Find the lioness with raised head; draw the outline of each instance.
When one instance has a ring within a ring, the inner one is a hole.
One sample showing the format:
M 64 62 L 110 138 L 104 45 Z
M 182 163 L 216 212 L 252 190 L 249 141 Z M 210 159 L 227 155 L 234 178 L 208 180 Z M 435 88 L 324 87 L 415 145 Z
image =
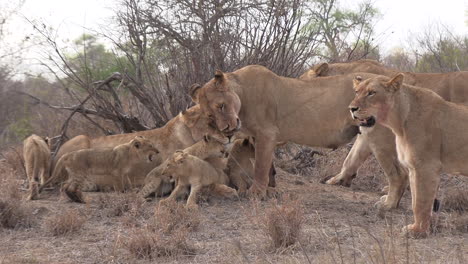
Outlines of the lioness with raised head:
M 203 139 L 193 145 L 189 147 L 184 149 L 183 152 L 197 157 L 203 160 L 211 158 L 219 158 L 223 156 L 226 150 L 224 142 L 221 142 L 214 138 L 206 134 Z M 170 159 L 168 159 L 160 165 L 149 172 L 145 179 L 145 184 L 139 193 L 140 197 L 147 198 L 151 194 L 161 189 L 161 185 L 163 181 L 162 172 L 167 165 Z
M 85 185 L 87 190 L 107 190 L 112 189 L 121 191 L 134 186 L 134 176 L 131 172 L 133 167 L 137 166 L 140 161 L 152 162 L 156 159 L 160 159 L 159 152 L 148 139 L 137 135 L 134 139 L 127 143 L 119 145 L 113 148 L 86 149 L 76 151 L 63 155 L 57 163 L 56 169 L 49 180 L 41 186 L 41 189 L 58 177 L 60 171 L 63 169 L 67 171 L 68 177 L 62 189 L 72 201 L 83 203 L 82 190 Z
M 197 208 L 197 195 L 199 194 L 203 187 L 208 187 L 215 193 L 228 197 L 236 197 L 237 193 L 235 189 L 230 188 L 226 184 L 227 177 L 219 172 L 207 162 L 195 156 L 189 154 L 183 151 L 177 151 L 168 161 L 162 172 L 162 177 L 167 177 L 171 180 L 177 182 L 177 185 L 169 197 L 159 202 L 163 204 L 171 200 L 175 200 L 184 192 L 185 188 L 189 186 L 191 187 L 186 206 L 189 208 Z
M 382 76 L 362 81 L 361 77 L 357 78 L 354 85 L 356 96 L 349 106 L 352 116 L 362 124 L 368 125 L 377 123 L 389 128 L 396 135 L 396 146 L 399 162 L 409 170 L 409 179 L 412 196 L 412 207 L 414 214 L 414 223 L 405 227 L 405 230 L 416 236 L 423 235 L 429 232 L 432 205 L 438 189 L 441 172 L 468 175 L 468 165 L 466 161 L 468 153 L 468 109 L 463 106 L 448 102 L 433 92 L 423 89 L 403 84 L 404 74 L 399 74 L 391 79 Z
M 193 86 L 190 92 L 193 100 L 200 104 L 202 111 L 216 122 L 218 129 L 226 133 L 231 133 L 241 128 L 244 133 L 255 138 L 255 174 L 252 185 L 249 189 L 250 194 L 265 196 L 268 183 L 268 176 L 273 157 L 273 152 L 277 142 L 285 142 L 289 141 L 310 146 L 335 148 L 350 141 L 358 132 L 358 128 L 347 112 L 347 107 L 354 96 L 352 91 L 348 91 L 353 79 L 354 75 L 338 76 L 314 79 L 307 81 L 279 76 L 262 66 L 248 66 L 231 73 L 216 72 L 215 77 L 203 86 Z M 375 76 L 373 74 L 361 73 L 365 77 Z
M 40 184 L 44 184 L 49 176 L 50 166 L 50 155 L 51 155 L 49 147 L 47 143 L 47 138 L 43 138 L 34 134 L 26 138 L 23 142 L 23 155 L 25 163 L 26 172 L 29 184 L 29 193 L 27 197 L 28 200 L 32 200 L 37 199 L 38 195 L 38 183 L 40 180 Z
M 395 145 L 394 134 L 387 128 L 378 124 L 371 127 L 361 126 L 361 132 L 347 156 L 344 162 L 340 172 L 336 175 L 326 180 L 326 184 L 334 184 L 346 186 L 350 186 L 352 181 L 355 177 L 359 168 L 370 155 L 374 154 L 382 168 L 389 182 L 388 195 L 383 196 L 381 200 L 377 204 L 380 209 L 387 210 L 398 206 L 400 199 L 404 192 L 406 184 L 401 184 L 400 179 L 407 179 L 407 172 L 398 162 Z M 430 89 L 449 101 L 465 104 L 468 104 L 468 72 L 436 73 L 416 73 L 404 72 L 404 83 Z M 333 76 L 361 72 L 367 72 L 386 76 L 390 77 L 396 75 L 399 71 L 384 66 L 375 60 L 368 60 L 367 59 L 346 63 L 323 63 L 316 65 L 310 70 L 303 74 L 299 79 L 310 80 L 319 77 Z

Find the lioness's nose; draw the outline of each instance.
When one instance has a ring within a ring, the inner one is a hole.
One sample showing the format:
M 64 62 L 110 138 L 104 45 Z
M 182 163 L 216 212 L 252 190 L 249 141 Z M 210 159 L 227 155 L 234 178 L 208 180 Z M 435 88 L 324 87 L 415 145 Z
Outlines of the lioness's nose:
M 350 106 L 349 108 L 352 113 L 360 109 L 359 108 L 359 107 Z

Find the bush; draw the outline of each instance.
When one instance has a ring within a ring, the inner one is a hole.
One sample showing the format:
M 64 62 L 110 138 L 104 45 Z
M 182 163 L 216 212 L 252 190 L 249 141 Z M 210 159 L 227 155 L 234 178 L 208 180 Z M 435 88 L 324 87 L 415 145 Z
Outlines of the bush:
M 48 232 L 52 233 L 52 235 L 57 236 L 66 235 L 78 232 L 82 227 L 86 221 L 86 218 L 82 215 L 76 210 L 70 210 L 60 213 L 50 217 L 45 220 L 45 227 Z
M 265 233 L 271 239 L 272 245 L 276 248 L 283 248 L 288 247 L 296 243 L 299 239 L 304 221 L 304 212 L 301 203 L 297 200 L 286 199 L 281 206 L 277 202 L 270 207 L 266 209 L 262 220 Z

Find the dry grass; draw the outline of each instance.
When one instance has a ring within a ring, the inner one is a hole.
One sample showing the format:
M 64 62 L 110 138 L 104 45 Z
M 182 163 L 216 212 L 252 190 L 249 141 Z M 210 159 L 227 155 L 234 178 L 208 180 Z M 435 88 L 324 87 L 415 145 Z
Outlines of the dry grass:
M 59 236 L 72 234 L 78 232 L 83 226 L 86 221 L 86 217 L 84 217 L 78 210 L 70 209 L 64 212 L 56 214 L 45 219 L 44 226 L 47 232 L 48 232 L 55 236 Z
M 98 197 L 97 202 L 98 208 L 108 217 L 117 217 L 126 215 L 134 217 L 146 216 L 142 205 L 146 202 L 134 192 L 126 192 L 118 196 L 105 193 Z
M 452 211 L 461 212 L 459 213 L 468 211 L 468 193 L 466 189 L 462 189 L 456 188 L 446 192 L 445 198 L 443 200 L 442 209 L 443 207 L 444 211 L 448 211 L 450 212 Z
M 168 236 L 162 235 L 153 229 L 144 228 L 140 229 L 134 229 L 130 234 L 130 235 L 122 244 L 125 249 L 129 251 L 132 256 L 138 259 L 152 259 L 162 257 L 191 256 L 195 255 L 195 249 L 188 244 L 187 239 L 187 234 L 188 230 L 179 229 Z
M 162 231 L 163 233 L 168 234 L 172 233 L 175 231 L 179 230 L 196 231 L 200 224 L 200 213 L 196 210 L 190 210 L 186 209 L 184 205 L 175 201 L 170 202 L 156 207 L 154 215 L 154 227 Z
M 280 248 L 285 248 L 295 244 L 298 241 L 301 234 L 304 221 L 304 212 L 302 204 L 299 200 L 293 200 L 287 197 L 280 206 L 276 200 L 271 207 L 266 209 L 264 214 L 261 220 L 264 231 L 270 239 L 273 247 L 277 249 Z
M 27 207 L 21 203 L 16 200 L 9 199 L 7 200 L 0 200 L 0 228 L 6 228 L 13 229 L 22 227 L 27 228 L 33 226 L 34 222 L 33 216 L 31 210 Z

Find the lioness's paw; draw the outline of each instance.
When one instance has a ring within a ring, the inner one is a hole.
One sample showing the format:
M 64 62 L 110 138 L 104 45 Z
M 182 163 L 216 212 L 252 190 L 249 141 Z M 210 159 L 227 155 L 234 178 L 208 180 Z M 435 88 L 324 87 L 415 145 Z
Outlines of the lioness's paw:
M 322 180 L 321 182 L 330 185 L 339 185 L 347 187 L 350 187 L 353 179 L 354 179 L 356 175 L 355 174 L 349 177 L 343 177 L 341 173 L 337 175 L 330 178 L 328 177 Z
M 257 185 L 253 184 L 249 189 L 247 192 L 247 197 L 251 199 L 265 199 L 267 192 L 265 187 L 265 189 L 257 187 Z
M 186 209 L 190 211 L 197 211 L 199 208 L 198 204 L 194 203 L 196 204 L 188 204 L 186 205 Z
M 414 224 L 411 224 L 404 227 L 403 227 L 402 231 L 402 235 L 407 236 L 411 238 L 419 239 L 421 238 L 425 238 L 428 236 L 429 232 L 428 230 L 424 230 L 419 228 L 416 228 Z
M 270 198 L 278 198 L 283 194 L 276 188 L 272 187 L 268 187 L 267 192 L 267 197 Z

